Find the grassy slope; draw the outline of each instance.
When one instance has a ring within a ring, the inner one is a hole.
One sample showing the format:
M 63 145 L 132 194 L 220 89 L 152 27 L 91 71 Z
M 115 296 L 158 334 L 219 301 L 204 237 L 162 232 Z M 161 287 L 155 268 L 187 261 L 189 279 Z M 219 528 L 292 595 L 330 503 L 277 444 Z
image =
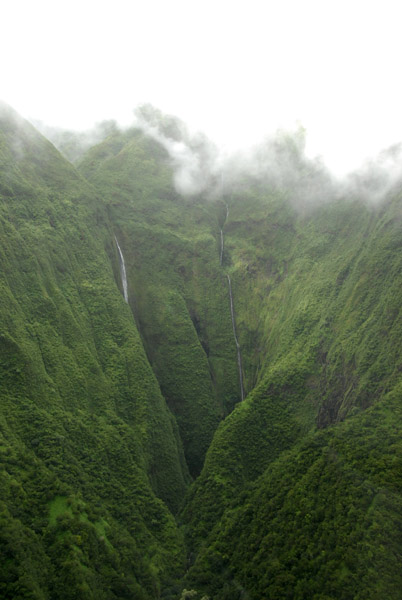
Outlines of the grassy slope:
M 316 597 L 352 597 L 356 594 L 395 594 L 391 575 L 397 576 L 394 555 L 401 552 L 399 523 L 397 515 L 401 491 L 397 480 L 393 507 L 379 503 L 375 519 L 385 523 L 395 518 L 396 528 L 391 542 L 372 563 L 390 562 L 371 592 L 372 579 L 367 575 L 359 586 L 364 570 L 373 569 L 370 552 L 351 561 L 344 574 L 340 555 L 351 550 L 356 535 L 362 537 L 363 522 L 370 522 L 370 546 L 383 548 L 383 534 L 368 515 L 372 483 L 351 495 L 341 507 L 349 513 L 343 539 L 325 549 L 325 534 L 320 531 L 323 555 L 310 552 L 309 574 L 303 575 L 303 552 L 297 552 L 297 547 L 314 546 L 316 522 L 337 531 L 341 512 L 331 501 L 351 485 L 346 476 L 341 483 L 325 464 L 320 472 L 314 461 L 320 464 L 335 443 L 344 456 L 364 471 L 366 458 L 378 477 L 388 477 L 387 467 L 396 451 L 396 446 L 384 442 L 388 434 L 396 441 L 401 425 L 399 413 L 401 351 L 399 342 L 402 324 L 398 304 L 402 256 L 400 196 L 389 200 L 381 209 L 368 209 L 357 200 L 336 202 L 300 216 L 275 197 L 248 192 L 232 197 L 226 243 L 237 306 L 239 337 L 248 374 L 257 384 L 244 404 L 238 406 L 219 428 L 208 453 L 203 471 L 190 491 L 183 515 L 192 552 L 202 549 L 186 583 L 213 593 L 213 598 L 239 598 L 244 590 L 253 598 Z M 265 498 L 272 496 L 279 505 L 289 492 L 288 510 L 297 512 L 300 495 L 305 496 L 313 525 L 305 532 L 297 519 L 289 520 L 289 512 L 279 520 L 266 514 Z M 259 540 L 276 534 L 276 550 L 248 549 L 253 531 L 258 531 Z M 309 484 L 305 487 L 300 445 L 313 454 Z M 355 585 L 340 594 L 343 575 Z M 318 427 L 339 423 L 324 434 L 314 433 Z M 378 401 L 378 407 L 368 417 L 362 410 Z M 325 581 L 331 568 L 337 570 L 327 587 Z M 346 416 L 354 414 L 353 425 L 341 423 Z M 318 583 L 314 586 L 303 578 L 313 579 L 319 569 Z M 358 451 L 358 445 L 367 446 L 368 457 Z M 374 414 L 382 420 L 377 434 Z M 347 438 L 353 434 L 359 440 L 356 445 Z M 370 440 L 366 439 L 365 427 L 371 427 Z M 289 559 L 286 543 L 296 555 Z M 398 466 L 388 476 L 398 478 Z M 324 516 L 327 502 L 332 516 Z M 387 405 L 390 392 L 394 402 Z M 395 410 L 394 419 L 385 418 Z M 290 455 L 283 451 L 296 447 Z
M 165 502 L 174 510 L 182 500 L 187 478 L 174 424 L 146 356 L 132 316 L 115 282 L 118 260 L 108 219 L 100 200 L 80 176 L 49 143 L 9 109 L 2 106 L 0 118 L 0 166 L 1 176 L 0 221 L 1 301 L 0 305 L 1 473 L 2 548 L 1 597 L 14 598 L 88 598 L 157 597 L 160 581 L 180 570 L 183 558 L 183 543 Z M 70 506 L 55 519 L 53 508 L 59 497 Z

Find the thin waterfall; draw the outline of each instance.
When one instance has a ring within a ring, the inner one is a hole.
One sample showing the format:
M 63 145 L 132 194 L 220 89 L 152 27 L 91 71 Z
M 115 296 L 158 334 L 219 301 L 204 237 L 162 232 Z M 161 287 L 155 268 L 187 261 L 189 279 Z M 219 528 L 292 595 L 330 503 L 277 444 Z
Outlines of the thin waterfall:
M 235 341 L 237 350 L 237 359 L 239 375 L 240 386 L 241 392 L 241 400 L 243 401 L 245 397 L 244 389 L 242 361 L 240 345 L 238 341 L 236 329 L 235 316 L 233 298 L 231 282 L 230 276 L 227 274 L 230 301 L 231 315 L 233 331 Z
M 123 288 L 123 293 L 125 301 L 128 303 L 128 291 L 127 278 L 124 258 L 123 254 L 117 239 L 115 235 L 115 240 L 118 250 L 119 254 L 120 266 L 121 276 Z
M 224 240 L 223 231 L 221 228 L 220 233 L 220 238 L 221 242 L 220 249 L 220 266 L 222 266 L 224 249 Z
M 224 238 L 223 229 L 228 218 L 229 214 L 229 208 L 227 203 L 225 201 L 226 210 L 226 214 L 224 222 L 221 229 L 220 230 L 220 265 L 221 267 L 223 263 L 224 249 Z
M 237 360 L 239 376 L 240 387 L 241 395 L 241 400 L 243 401 L 245 397 L 243 377 L 243 370 L 242 363 L 241 350 L 239 342 L 237 337 L 235 317 L 234 305 L 232 289 L 230 276 L 227 273 L 226 275 L 228 282 L 229 295 L 230 301 L 231 316 L 234 338 L 235 342 L 237 351 Z M 229 206 L 225 201 L 226 210 L 226 214 L 224 222 L 220 231 L 220 266 L 224 265 L 223 264 L 224 248 L 224 238 L 223 229 L 228 219 L 229 213 Z M 222 187 L 223 185 L 223 176 L 222 178 Z

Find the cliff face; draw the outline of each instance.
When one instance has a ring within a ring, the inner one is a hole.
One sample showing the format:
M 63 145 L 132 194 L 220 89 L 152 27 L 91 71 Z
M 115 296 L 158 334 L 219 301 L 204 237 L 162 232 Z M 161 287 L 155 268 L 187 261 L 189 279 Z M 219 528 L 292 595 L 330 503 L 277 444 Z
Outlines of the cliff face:
M 300 157 L 292 162 L 293 177 L 282 187 L 268 177 L 240 174 L 222 189 L 185 197 L 174 191 L 172 164 L 164 147 L 138 130 L 116 131 L 88 152 L 75 170 L 47 140 L 5 106 L 0 111 L 1 410 L 2 514 L 1 545 L 6 558 L 0 577 L 3 597 L 66 598 L 180 597 L 179 580 L 190 566 L 182 585 L 217 598 L 397 598 L 401 544 L 400 400 L 402 244 L 401 195 L 397 187 L 377 207 L 367 204 L 364 197 L 333 193 L 333 200 L 305 204 L 308 177 L 324 186 L 324 175 L 307 169 Z M 237 344 L 240 348 L 246 399 L 241 402 Z M 181 509 L 189 563 L 181 531 L 171 514 Z M 122 256 L 127 274 L 128 304 L 124 301 L 121 274 Z M 229 299 L 228 276 L 231 282 L 233 307 Z
M 399 462 L 401 423 L 400 412 L 400 348 L 401 316 L 398 304 L 401 262 L 401 198 L 398 192 L 376 210 L 357 201 L 337 202 L 303 217 L 295 216 L 287 226 L 276 224 L 270 214 L 264 221 L 266 239 L 282 229 L 282 246 L 287 252 L 278 257 L 279 242 L 270 261 L 268 254 L 260 263 L 238 245 L 234 252 L 239 283 L 235 288 L 239 320 L 253 325 L 249 315 L 259 315 L 251 335 L 239 326 L 240 343 L 247 358 L 247 339 L 257 340 L 260 353 L 255 387 L 248 396 L 220 426 L 209 449 L 202 474 L 191 488 L 182 518 L 188 525 L 190 547 L 197 558 L 189 573 L 187 586 L 208 591 L 214 598 L 309 597 L 399 597 L 396 568 L 401 528 L 399 512 L 402 479 Z M 260 290 L 259 296 L 248 295 L 241 310 L 243 290 Z M 385 560 L 383 526 L 389 533 Z M 384 524 L 393 522 L 392 533 Z M 377 580 L 373 571 L 383 573 Z M 265 248 L 257 242 L 253 248 Z

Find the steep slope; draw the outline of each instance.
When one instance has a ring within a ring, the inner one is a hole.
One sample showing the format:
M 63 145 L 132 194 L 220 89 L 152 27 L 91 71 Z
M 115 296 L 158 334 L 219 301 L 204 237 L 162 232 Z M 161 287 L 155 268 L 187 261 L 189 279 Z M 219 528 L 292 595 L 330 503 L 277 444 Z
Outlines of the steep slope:
M 6 106 L 0 106 L 0 239 L 1 285 L 0 320 L 1 449 L 2 463 L 0 492 L 2 517 L 0 595 L 5 598 L 87 598 L 158 597 L 160 584 L 182 568 L 183 543 L 167 505 L 175 511 L 182 499 L 188 478 L 175 422 L 165 403 L 147 359 L 131 313 L 118 288 L 119 264 L 113 234 L 102 202 L 80 176 L 44 138 Z
M 306 437 L 302 443 L 273 462 L 251 489 L 238 498 L 238 507 L 226 512 L 200 552 L 185 584 L 199 590 L 207 590 L 213 598 L 275 598 L 355 599 L 400 598 L 401 581 L 400 562 L 402 539 L 401 507 L 402 503 L 401 437 L 402 427 L 400 412 L 401 390 L 400 385 L 378 405 L 338 425 Z
M 253 210 L 254 223 L 250 227 L 250 201 L 246 205 L 232 197 L 232 241 L 226 236 L 237 300 L 240 339 L 247 364 L 255 364 L 257 384 L 249 396 L 221 425 L 208 452 L 203 472 L 192 488 L 183 515 L 192 552 L 200 552 L 186 584 L 211 593 L 213 598 L 308 598 L 356 598 L 399 597 L 397 557 L 401 552 L 401 525 L 398 513 L 401 501 L 401 470 L 397 456 L 402 425 L 399 408 L 401 384 L 401 334 L 400 294 L 402 258 L 401 233 L 401 194 L 397 192 L 378 208 L 369 208 L 357 198 L 339 199 L 301 215 L 281 201 L 259 195 L 259 211 Z M 386 547 L 380 525 L 393 524 L 392 535 Z M 371 574 L 378 568 L 375 586 Z M 331 425 L 326 433 L 317 430 Z M 259 347 L 258 361 L 253 351 Z M 362 412 L 375 403 L 374 409 Z

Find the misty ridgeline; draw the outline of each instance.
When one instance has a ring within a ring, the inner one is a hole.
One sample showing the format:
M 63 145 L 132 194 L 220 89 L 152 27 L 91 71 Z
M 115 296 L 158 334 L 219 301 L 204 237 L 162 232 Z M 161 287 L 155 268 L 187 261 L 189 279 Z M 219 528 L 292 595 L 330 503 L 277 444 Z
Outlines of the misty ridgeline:
M 381 202 L 385 197 L 400 181 L 402 173 L 402 143 L 394 145 L 380 152 L 377 157 L 365 159 L 360 168 L 339 177 L 333 176 L 320 157 L 312 159 L 305 155 L 307 131 L 300 125 L 295 131 L 280 130 L 266 137 L 264 141 L 246 150 L 229 152 L 217 146 L 202 133 L 190 133 L 185 123 L 175 116 L 164 114 L 150 104 L 144 104 L 134 111 L 133 127 L 141 130 L 165 149 L 174 169 L 173 177 L 177 193 L 189 196 L 205 193 L 213 199 L 252 180 L 281 191 L 299 211 L 310 209 L 341 197 L 354 198 L 373 205 Z M 96 124 L 90 131 L 78 132 L 51 127 L 39 121 L 34 121 L 35 126 L 73 163 L 77 163 L 90 148 L 110 137 L 121 135 L 124 131 L 116 121 L 110 120 Z

